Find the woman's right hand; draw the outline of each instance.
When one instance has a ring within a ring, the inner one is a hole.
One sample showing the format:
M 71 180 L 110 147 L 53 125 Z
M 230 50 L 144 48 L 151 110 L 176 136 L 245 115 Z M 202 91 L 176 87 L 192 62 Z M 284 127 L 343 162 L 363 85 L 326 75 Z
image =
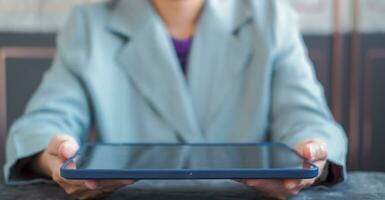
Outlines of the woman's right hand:
M 66 134 L 59 134 L 52 138 L 47 148 L 43 152 L 39 154 L 33 162 L 32 166 L 35 171 L 40 174 L 50 177 L 64 189 L 66 193 L 77 199 L 84 199 L 95 198 L 99 197 L 104 196 L 120 188 L 133 183 L 133 180 L 105 180 L 101 181 L 91 180 L 69 180 L 64 178 L 60 176 L 60 168 L 64 162 L 75 154 L 79 147 L 75 139 L 70 136 Z M 69 166 L 74 168 L 74 166 Z

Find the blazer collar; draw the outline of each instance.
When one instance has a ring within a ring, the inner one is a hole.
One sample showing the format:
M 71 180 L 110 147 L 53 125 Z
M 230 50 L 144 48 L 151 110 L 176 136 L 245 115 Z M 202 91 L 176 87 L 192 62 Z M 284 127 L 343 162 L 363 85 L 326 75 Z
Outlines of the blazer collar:
M 127 38 L 118 56 L 118 62 L 123 66 L 134 85 L 149 104 L 151 109 L 173 127 L 179 139 L 184 142 L 205 142 L 205 135 L 210 126 L 219 115 L 227 99 L 234 89 L 234 83 L 240 82 L 240 68 L 244 66 L 250 54 L 249 44 L 245 44 L 245 40 L 237 39 L 237 33 L 251 19 L 247 8 L 242 8 L 240 3 L 234 3 L 239 0 L 227 1 L 207 0 L 193 42 L 190 54 L 189 69 L 187 80 L 183 76 L 168 34 L 165 26 L 148 0 L 121 0 L 114 3 L 108 26 L 117 34 Z M 211 51 L 218 45 L 215 53 Z
M 250 60 L 253 50 L 253 46 L 250 42 L 249 32 L 241 34 L 241 30 L 252 21 L 252 14 L 250 10 L 250 6 L 243 4 L 249 1 L 229 0 L 225 1 L 217 0 L 206 1 L 208 2 L 203 12 L 196 32 L 194 35 L 192 50 L 189 55 L 188 72 L 188 81 L 192 104 L 201 129 L 206 137 L 213 132 L 215 132 L 215 126 L 219 120 L 223 111 L 232 106 L 230 100 L 239 95 L 237 92 L 240 88 L 238 84 L 242 83 L 242 71 Z

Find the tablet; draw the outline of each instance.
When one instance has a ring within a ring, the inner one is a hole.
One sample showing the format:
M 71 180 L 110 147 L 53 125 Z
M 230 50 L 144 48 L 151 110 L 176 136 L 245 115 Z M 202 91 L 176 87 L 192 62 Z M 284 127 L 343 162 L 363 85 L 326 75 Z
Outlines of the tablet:
M 60 171 L 62 177 L 69 179 L 155 179 L 304 179 L 313 178 L 318 175 L 318 170 L 317 166 L 302 157 L 286 145 L 278 143 L 255 143 L 253 144 L 87 144 L 81 147 L 77 153 L 63 164 Z

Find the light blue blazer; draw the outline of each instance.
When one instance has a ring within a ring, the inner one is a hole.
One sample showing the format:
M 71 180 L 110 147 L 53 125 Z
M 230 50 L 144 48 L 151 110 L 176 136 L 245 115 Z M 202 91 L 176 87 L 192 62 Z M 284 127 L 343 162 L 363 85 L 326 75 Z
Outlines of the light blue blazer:
M 96 129 L 98 141 L 111 143 L 134 142 L 169 142 L 173 143 L 228 142 L 257 142 L 269 140 L 285 143 L 292 146 L 301 141 L 316 138 L 323 139 L 329 147 L 329 161 L 344 168 L 347 149 L 347 141 L 343 130 L 334 120 L 327 106 L 322 88 L 316 77 L 296 23 L 297 19 L 287 5 L 278 0 L 207 0 L 194 37 L 188 63 L 188 74 L 184 77 L 168 33 L 161 19 L 147 0 L 120 0 L 78 7 L 74 11 L 68 23 L 59 36 L 57 55 L 51 68 L 47 71 L 41 84 L 30 101 L 23 116 L 14 123 L 7 138 L 6 153 L 5 178 L 9 183 L 20 178 L 13 168 L 18 159 L 33 155 L 43 150 L 54 135 L 60 133 L 70 134 L 83 144 L 90 130 Z

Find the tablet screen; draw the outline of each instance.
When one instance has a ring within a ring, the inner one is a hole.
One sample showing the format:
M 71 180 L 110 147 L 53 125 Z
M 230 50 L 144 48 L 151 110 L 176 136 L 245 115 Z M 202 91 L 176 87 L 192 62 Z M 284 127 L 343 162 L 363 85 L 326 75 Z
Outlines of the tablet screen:
M 114 170 L 137 169 L 147 169 L 151 170 L 156 169 L 224 169 L 250 169 L 261 168 L 265 169 L 284 168 L 304 168 L 303 159 L 297 155 L 294 151 L 283 145 L 278 145 L 270 144 L 266 145 L 260 144 L 239 144 L 207 145 L 203 144 L 185 145 L 157 144 L 126 144 L 118 145 L 100 144 L 98 145 L 88 145 L 83 148 L 74 159 L 75 163 L 77 169 L 102 169 Z

